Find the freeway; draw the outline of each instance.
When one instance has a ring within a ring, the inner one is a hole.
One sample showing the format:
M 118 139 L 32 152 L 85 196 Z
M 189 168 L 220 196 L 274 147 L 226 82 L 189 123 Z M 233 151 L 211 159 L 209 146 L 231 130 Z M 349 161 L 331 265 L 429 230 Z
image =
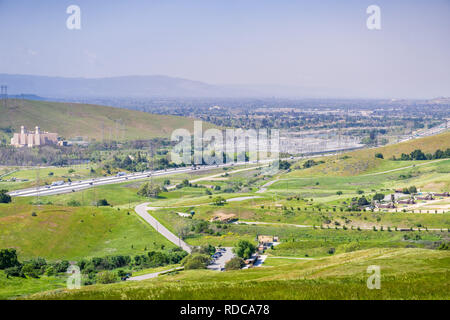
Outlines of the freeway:
M 40 187 L 11 191 L 8 195 L 15 197 L 40 196 L 44 196 L 68 193 L 78 191 L 95 186 L 120 183 L 132 180 L 138 180 L 153 177 L 177 174 L 180 173 L 186 173 L 196 171 L 204 171 L 211 170 L 216 168 L 233 166 L 259 164 L 255 161 L 251 163 L 232 163 L 216 165 L 204 165 L 195 167 L 187 167 L 170 169 L 155 171 L 146 171 L 138 173 L 132 173 L 119 176 L 113 176 L 89 179 L 80 181 L 69 182 L 59 185 L 40 186 Z
M 96 178 L 78 181 L 61 183 L 61 185 L 50 185 L 13 191 L 9 192 L 8 194 L 13 197 L 47 196 L 74 192 L 89 188 L 96 186 L 121 183 L 132 180 L 138 180 L 152 177 L 169 175 L 181 173 L 186 173 L 195 171 L 206 171 L 218 168 L 248 165 L 252 165 L 267 164 L 274 161 L 274 159 L 267 159 L 258 161 L 223 163 L 225 164 L 203 165 L 199 165 L 191 167 L 186 167 L 160 170 L 158 171 L 148 171 L 105 177 Z M 313 158 L 323 156 L 330 156 L 336 154 L 321 154 L 317 155 L 285 158 L 279 160 L 298 160 L 306 158 Z

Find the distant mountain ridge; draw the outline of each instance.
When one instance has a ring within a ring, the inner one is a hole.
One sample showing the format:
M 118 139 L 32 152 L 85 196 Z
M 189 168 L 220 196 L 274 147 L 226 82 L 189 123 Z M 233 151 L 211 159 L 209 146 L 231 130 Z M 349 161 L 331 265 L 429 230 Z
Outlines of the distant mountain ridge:
M 8 93 L 18 95 L 25 92 L 28 94 L 52 98 L 77 97 L 195 97 L 232 97 L 255 96 L 269 96 L 266 89 L 249 86 L 223 86 L 213 85 L 198 81 L 160 75 L 140 76 L 127 76 L 100 78 L 74 78 L 28 75 L 0 74 L 0 84 L 8 86 Z
M 19 95 L 23 93 L 51 98 L 96 97 L 136 97 L 199 98 L 228 98 L 259 97 L 263 98 L 272 97 L 318 97 L 330 95 L 330 90 L 321 88 L 274 85 L 214 85 L 199 81 L 160 75 L 107 77 L 103 78 L 75 78 L 11 74 L 0 74 L 0 84 L 8 86 L 8 93 L 12 95 Z

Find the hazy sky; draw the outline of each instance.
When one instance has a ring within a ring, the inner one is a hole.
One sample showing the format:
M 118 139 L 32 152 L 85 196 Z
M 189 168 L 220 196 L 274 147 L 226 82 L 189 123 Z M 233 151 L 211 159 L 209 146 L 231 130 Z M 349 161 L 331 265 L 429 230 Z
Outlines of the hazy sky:
M 334 92 L 361 97 L 421 97 L 450 96 L 450 0 L 366 0 L 319 0 L 303 1 L 287 0 L 148 0 L 94 1 L 0 0 L 0 73 L 11 73 L 77 77 L 101 77 L 127 75 L 148 75 L 159 74 L 186 78 L 216 84 L 239 84 L 282 85 L 329 89 Z M 81 7 L 81 30 L 67 30 L 66 25 L 66 9 L 71 3 Z M 366 26 L 366 8 L 374 3 L 381 8 L 381 30 L 368 30 Z

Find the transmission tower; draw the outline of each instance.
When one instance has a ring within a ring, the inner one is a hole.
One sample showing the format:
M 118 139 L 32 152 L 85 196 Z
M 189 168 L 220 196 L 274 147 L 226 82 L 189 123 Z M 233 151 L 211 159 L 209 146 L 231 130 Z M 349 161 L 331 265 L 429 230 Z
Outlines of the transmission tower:
M 6 108 L 7 106 L 7 97 L 8 99 L 7 92 L 7 85 L 2 85 L 0 86 L 1 88 L 1 95 L 3 107 Z

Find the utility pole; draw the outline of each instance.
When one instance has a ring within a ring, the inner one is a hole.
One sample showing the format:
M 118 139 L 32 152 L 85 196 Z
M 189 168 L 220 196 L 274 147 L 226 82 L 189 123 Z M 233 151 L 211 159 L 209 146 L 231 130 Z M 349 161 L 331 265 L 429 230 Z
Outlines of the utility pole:
M 40 212 L 40 166 L 37 166 L 36 173 L 36 197 L 37 211 Z

